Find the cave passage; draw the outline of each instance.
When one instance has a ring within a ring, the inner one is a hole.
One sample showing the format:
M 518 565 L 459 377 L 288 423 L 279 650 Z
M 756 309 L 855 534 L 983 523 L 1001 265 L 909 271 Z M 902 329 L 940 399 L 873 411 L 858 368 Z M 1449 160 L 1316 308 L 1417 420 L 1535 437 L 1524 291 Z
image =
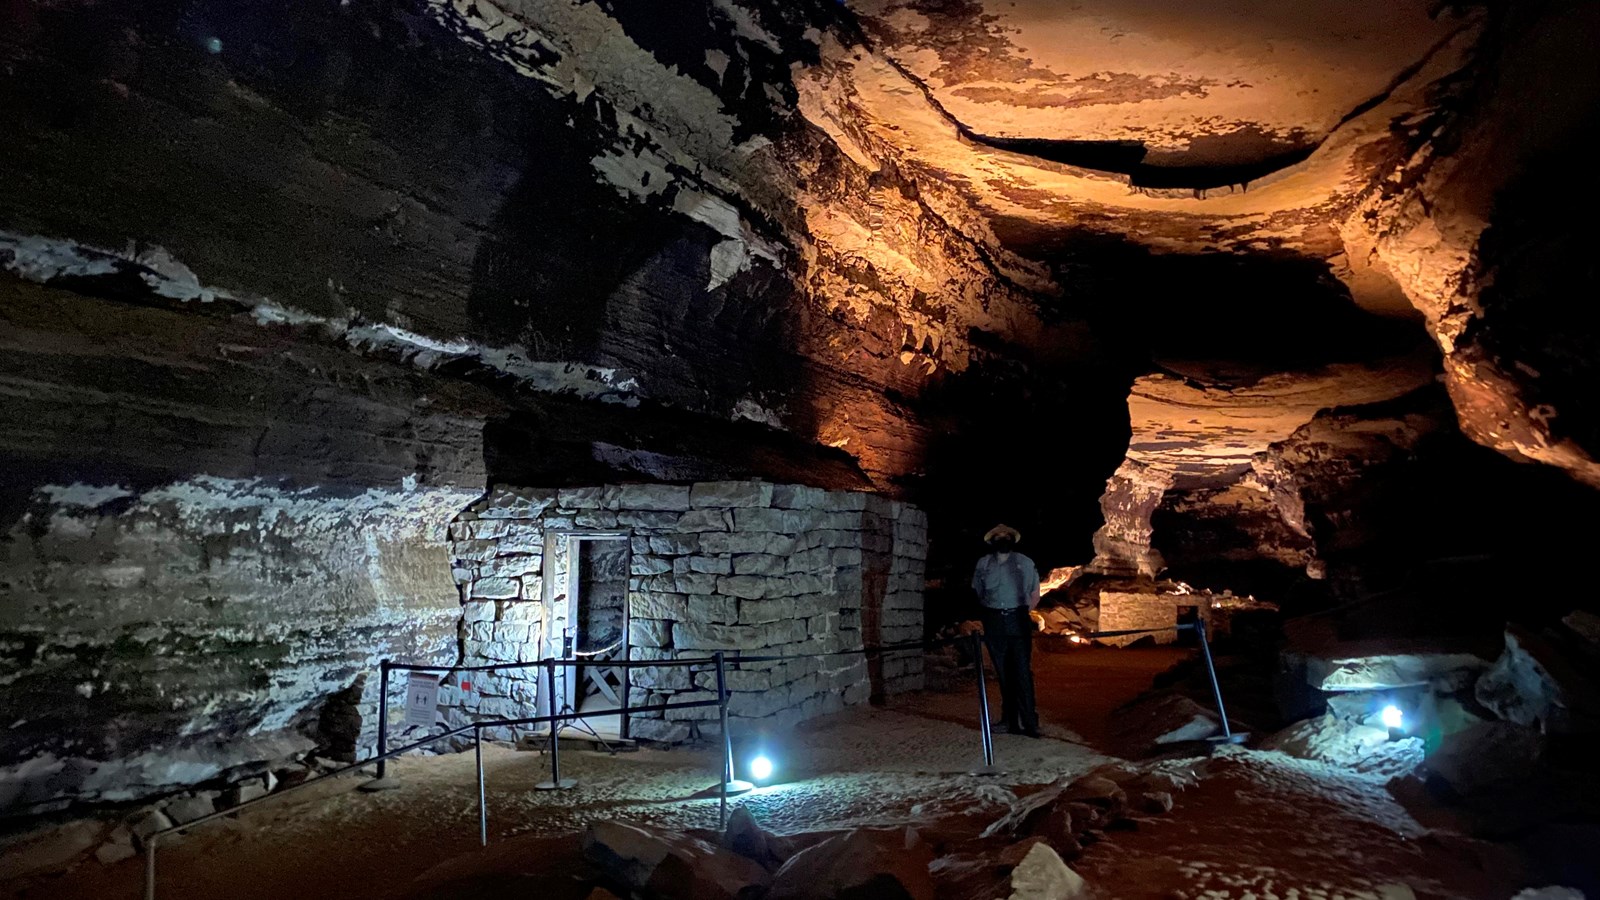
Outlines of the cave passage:
M 0 9 L 0 710 L 0 898 L 80 898 L 154 896 L 439 900 L 511 892 L 577 900 L 1356 898 L 1571 900 L 1599 896 L 1600 604 L 1585 582 L 1600 505 L 1596 285 L 1586 152 L 1600 128 L 1600 4 L 1263 0 L 689 0 L 673 3 L 425 0 L 17 0 Z

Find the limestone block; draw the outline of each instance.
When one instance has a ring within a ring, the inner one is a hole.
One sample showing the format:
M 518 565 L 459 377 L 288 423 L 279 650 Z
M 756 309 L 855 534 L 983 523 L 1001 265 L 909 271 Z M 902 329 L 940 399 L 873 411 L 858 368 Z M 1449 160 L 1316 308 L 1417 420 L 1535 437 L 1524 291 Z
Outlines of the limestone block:
M 648 545 L 647 550 L 640 550 L 636 548 L 635 552 L 648 552 L 659 555 L 668 556 L 675 556 L 692 554 L 700 550 L 701 536 L 696 534 L 651 536 L 646 539 Z
M 724 575 L 732 573 L 732 562 L 730 558 L 723 556 L 695 556 L 691 557 L 681 557 L 688 560 L 689 568 L 695 572 Z
M 738 621 L 742 624 L 761 624 L 795 617 L 795 602 L 791 599 L 761 599 L 759 600 L 741 600 L 738 605 Z
M 168 802 L 162 810 L 173 824 L 183 824 L 193 821 L 216 811 L 216 802 L 220 797 L 220 791 L 201 791 L 196 793 L 182 795 Z
M 830 572 L 826 575 L 802 574 L 790 574 L 781 580 L 782 586 L 769 592 L 768 596 L 794 596 L 810 594 L 829 593 L 835 590 L 835 574 Z
M 505 519 L 494 519 L 490 518 L 458 523 L 452 526 L 452 530 L 461 532 L 462 538 L 476 540 L 494 540 L 503 537 L 506 533 L 510 525 L 510 521 Z
M 734 715 L 754 718 L 769 715 L 786 706 L 789 699 L 781 691 L 755 691 L 735 692 L 730 696 L 728 704 L 730 715 Z
M 677 625 L 674 631 L 674 642 L 678 650 L 726 650 L 762 646 L 751 641 L 757 636 L 756 630 L 748 627 L 696 622 L 684 622 Z
M 769 576 L 782 575 L 785 570 L 786 561 L 784 557 L 766 554 L 740 554 L 733 557 L 731 561 L 731 570 L 733 574 Z
M 634 669 L 630 677 L 633 685 L 645 687 L 658 691 L 688 690 L 693 686 L 689 668 L 685 666 L 651 666 Z
M 834 567 L 859 566 L 862 562 L 862 554 L 861 549 L 854 547 L 833 548 L 830 552 L 830 562 Z
M 822 513 L 817 522 L 817 527 L 828 529 L 851 531 L 863 530 L 863 526 L 861 514 L 857 512 L 830 512 Z
M 738 600 L 734 597 L 717 594 L 698 594 L 689 596 L 689 617 L 695 620 L 723 624 L 736 624 L 738 620 Z
M 826 492 L 820 489 L 798 485 L 774 485 L 771 506 L 789 509 L 812 509 L 821 508 L 826 501 Z
M 765 507 L 771 504 L 773 496 L 773 485 L 758 481 L 699 482 L 690 488 L 690 504 L 695 507 Z
M 573 510 L 582 509 L 599 509 L 606 506 L 606 492 L 604 487 L 600 486 L 568 488 L 559 490 L 557 502 L 561 508 Z
M 618 501 L 620 509 L 650 511 L 685 511 L 690 509 L 690 487 L 656 484 L 631 484 L 620 486 Z
M 641 719 L 630 722 L 629 732 L 630 738 L 666 743 L 681 743 L 690 740 L 690 730 L 688 726 L 681 723 L 655 719 Z
M 709 573 L 692 572 L 673 575 L 673 590 L 680 593 L 693 594 L 710 594 L 716 591 L 720 577 Z
M 678 621 L 683 621 L 689 618 L 688 595 L 668 592 L 650 591 L 636 591 L 629 594 L 630 613 L 634 617 Z
M 617 513 L 617 525 L 621 527 L 658 531 L 670 530 L 679 526 L 680 514 L 672 511 L 636 510 L 624 510 Z
M 684 513 L 675 523 L 676 530 L 681 533 L 690 533 L 728 531 L 732 530 L 733 518 L 729 510 L 699 509 Z M 701 536 L 702 547 L 704 547 L 705 536 Z M 706 552 L 718 552 L 713 549 Z
M 672 593 L 677 592 L 675 578 L 672 573 L 668 572 L 659 575 L 643 576 L 632 576 L 629 580 L 629 591 L 664 592 Z
M 527 623 L 517 622 L 498 622 L 491 625 L 493 640 L 525 642 L 529 640 L 531 628 Z
M 577 528 L 588 529 L 614 529 L 618 527 L 619 521 L 619 513 L 603 510 L 597 510 L 588 512 L 582 512 L 574 517 L 574 523 Z
M 655 575 L 672 571 L 673 567 L 670 561 L 660 557 L 636 553 L 631 556 L 630 563 L 630 575 L 641 576 Z
M 709 554 L 761 554 L 786 556 L 799 549 L 795 537 L 769 532 L 759 532 L 745 533 L 733 532 L 728 534 L 710 533 L 701 535 L 701 552 Z
M 484 519 L 499 518 L 522 519 L 531 519 L 540 516 L 556 499 L 551 491 L 523 488 L 512 489 L 502 485 L 496 485 L 491 491 L 488 498 L 477 510 L 477 515 Z
M 525 554 L 538 555 L 543 553 L 545 544 L 544 529 L 535 527 L 509 529 L 498 541 L 495 551 L 495 555 Z
M 760 627 L 764 629 L 763 634 L 765 646 L 778 647 L 784 644 L 800 642 L 806 640 L 808 635 L 807 622 L 815 620 L 790 619 L 769 623 Z
M 543 616 L 543 608 L 538 596 L 539 583 L 537 579 L 523 579 L 524 597 L 519 600 L 500 603 L 497 610 L 498 620 L 511 621 L 534 623 L 541 621 Z
M 454 543 L 451 549 L 455 560 L 480 562 L 493 559 L 500 550 L 498 541 L 482 540 L 461 540 Z
M 462 604 L 462 620 L 468 624 L 491 621 L 495 618 L 496 610 L 496 604 L 492 601 L 477 599 L 470 599 Z
M 472 583 L 470 595 L 475 598 L 484 599 L 509 599 L 516 598 L 520 595 L 522 587 L 520 580 L 512 578 L 497 578 L 481 578 Z
M 709 706 L 687 709 L 670 709 L 665 711 L 664 717 L 667 722 L 701 722 L 714 721 L 719 718 L 719 709 L 715 706 Z M 680 695 L 676 698 L 677 702 L 690 702 L 703 699 L 714 699 L 713 697 L 696 694 Z
M 480 578 L 498 577 L 509 578 L 518 578 L 531 573 L 535 574 L 541 571 L 542 561 L 539 556 L 520 554 L 498 556 L 492 560 L 478 564 L 475 569 L 475 577 Z
M 539 601 L 543 599 L 542 588 L 542 580 L 534 576 L 525 576 L 521 581 L 522 588 L 519 600 L 524 601 L 522 605 L 526 606 L 528 601 Z
M 630 650 L 631 658 L 636 661 L 643 661 L 672 659 L 676 657 L 676 650 L 661 648 L 637 647 Z
M 661 648 L 673 646 L 673 626 L 670 622 L 654 619 L 632 618 L 629 623 L 629 644 L 634 647 L 654 647 Z
M 743 599 L 759 599 L 768 596 L 773 585 L 782 584 L 780 579 L 749 575 L 734 575 L 717 578 L 715 589 L 718 593 Z
M 861 536 L 856 532 L 840 530 L 819 530 L 814 533 L 821 537 L 824 546 L 833 547 L 850 547 L 861 546 Z
M 795 552 L 787 557 L 784 570 L 789 573 L 820 572 L 832 568 L 832 556 L 833 550 L 825 547 L 817 547 Z

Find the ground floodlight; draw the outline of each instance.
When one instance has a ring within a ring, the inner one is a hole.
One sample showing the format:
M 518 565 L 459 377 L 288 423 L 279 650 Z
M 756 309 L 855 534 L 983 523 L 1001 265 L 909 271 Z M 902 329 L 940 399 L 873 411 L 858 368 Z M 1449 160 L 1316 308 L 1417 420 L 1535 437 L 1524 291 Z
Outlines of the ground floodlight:
M 1403 712 L 1398 706 L 1391 704 L 1385 706 L 1380 713 L 1380 719 L 1384 726 L 1389 729 L 1399 729 L 1403 727 Z
M 758 755 L 749 761 L 749 772 L 752 778 L 757 781 L 764 781 L 771 777 L 774 767 L 772 762 L 766 755 Z

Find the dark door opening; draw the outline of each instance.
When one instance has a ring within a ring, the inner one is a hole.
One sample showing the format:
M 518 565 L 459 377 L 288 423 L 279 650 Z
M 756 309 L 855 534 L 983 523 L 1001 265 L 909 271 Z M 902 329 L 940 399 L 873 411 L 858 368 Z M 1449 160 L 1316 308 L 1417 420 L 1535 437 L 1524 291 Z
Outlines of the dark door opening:
M 630 543 L 625 535 L 571 535 L 569 549 L 567 632 L 568 658 L 594 661 L 623 660 L 627 657 L 628 619 L 627 591 L 630 562 Z M 629 682 L 622 667 L 588 666 L 571 670 L 566 682 L 566 702 L 578 713 L 593 713 L 620 708 Z M 614 736 L 625 733 L 619 716 L 607 716 L 584 720 L 593 730 Z
M 1199 633 L 1193 626 L 1199 622 L 1199 607 L 1195 605 L 1181 605 L 1176 607 L 1176 622 L 1180 629 L 1177 634 L 1177 646 L 1199 646 Z

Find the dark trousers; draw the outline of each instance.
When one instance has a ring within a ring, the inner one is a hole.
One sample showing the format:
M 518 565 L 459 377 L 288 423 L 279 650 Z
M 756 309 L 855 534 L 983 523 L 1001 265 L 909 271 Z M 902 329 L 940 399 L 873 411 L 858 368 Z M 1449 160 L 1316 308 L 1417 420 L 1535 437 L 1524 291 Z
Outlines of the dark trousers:
M 1031 662 L 1033 623 L 1026 610 L 994 610 L 985 608 L 983 617 L 984 639 L 999 679 L 1002 698 L 1002 722 L 1011 729 L 1029 732 L 1037 731 L 1038 727 Z

